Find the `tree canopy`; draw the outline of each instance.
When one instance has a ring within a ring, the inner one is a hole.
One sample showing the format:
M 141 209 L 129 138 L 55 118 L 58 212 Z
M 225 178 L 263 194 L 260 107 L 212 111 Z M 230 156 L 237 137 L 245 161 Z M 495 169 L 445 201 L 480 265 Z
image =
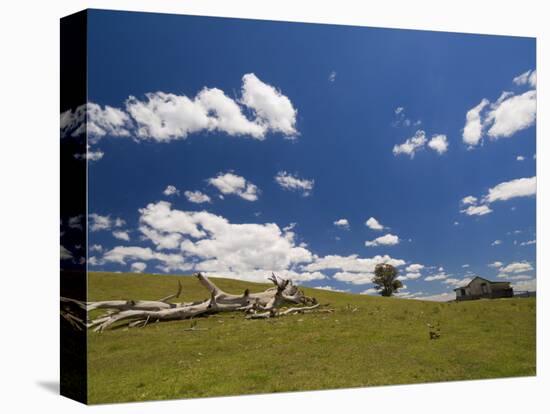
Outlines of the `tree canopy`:
M 391 296 L 401 288 L 404 286 L 401 281 L 397 279 L 398 275 L 398 270 L 393 266 L 389 264 L 378 264 L 375 268 L 373 283 L 375 284 L 376 288 L 382 296 Z

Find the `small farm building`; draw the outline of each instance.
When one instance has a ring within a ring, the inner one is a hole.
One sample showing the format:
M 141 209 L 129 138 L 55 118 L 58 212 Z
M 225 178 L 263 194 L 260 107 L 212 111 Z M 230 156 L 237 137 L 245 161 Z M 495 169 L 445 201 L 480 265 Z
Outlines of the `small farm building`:
M 494 282 L 477 276 L 466 285 L 455 289 L 456 297 L 457 301 L 486 298 L 490 299 L 512 297 L 514 296 L 513 288 L 510 286 L 510 282 Z

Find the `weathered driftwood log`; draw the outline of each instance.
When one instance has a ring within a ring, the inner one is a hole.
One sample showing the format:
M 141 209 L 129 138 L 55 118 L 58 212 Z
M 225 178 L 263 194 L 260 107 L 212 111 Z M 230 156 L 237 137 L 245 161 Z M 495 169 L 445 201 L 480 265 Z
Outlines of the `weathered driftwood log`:
M 82 330 L 86 328 L 86 304 L 81 301 L 62 297 L 60 303 L 60 314 L 63 321 L 73 328 L 77 330 Z
M 274 317 L 316 309 L 319 305 L 315 298 L 308 297 L 289 280 L 279 278 L 274 274 L 268 279 L 273 282 L 275 286 L 262 292 L 251 293 L 247 288 L 242 295 L 227 294 L 206 277 L 199 273 L 195 275 L 200 282 L 210 293 L 209 299 L 197 302 L 190 302 L 172 303 L 167 301 L 181 296 L 182 288 L 179 281 L 176 294 L 170 295 L 157 301 L 133 300 L 121 300 L 81 303 L 77 305 L 87 311 L 99 309 L 106 309 L 106 313 L 87 323 L 87 327 L 100 332 L 120 322 L 126 322 L 130 327 L 139 326 L 144 326 L 151 322 L 178 320 L 188 319 L 207 314 L 234 311 L 243 311 L 248 314 L 248 318 L 255 319 Z M 285 304 L 297 304 L 305 306 L 279 310 Z
M 89 302 L 86 307 L 87 311 L 91 311 L 97 309 L 106 309 L 122 311 L 125 310 L 134 310 L 155 311 L 174 308 L 177 305 L 167 301 L 171 300 L 180 296 L 182 289 L 181 282 L 178 281 L 178 288 L 177 293 L 167 296 L 156 301 L 148 301 L 140 300 L 136 301 L 132 300 L 121 300 L 107 301 Z

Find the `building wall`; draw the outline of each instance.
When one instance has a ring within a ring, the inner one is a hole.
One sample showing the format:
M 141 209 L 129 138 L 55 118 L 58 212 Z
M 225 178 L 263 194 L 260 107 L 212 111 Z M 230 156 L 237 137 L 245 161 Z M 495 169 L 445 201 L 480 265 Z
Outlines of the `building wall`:
M 509 286 L 504 284 L 493 284 L 482 279 L 474 279 L 469 286 L 464 288 L 465 294 L 461 295 L 460 289 L 456 291 L 456 300 L 463 300 L 483 298 L 513 297 L 513 292 Z
M 476 296 L 478 296 L 491 293 L 491 284 L 480 279 L 476 279 L 471 282 L 471 284 L 465 289 L 467 294 L 467 295 Z M 482 284 L 485 284 L 485 290 L 484 292 Z

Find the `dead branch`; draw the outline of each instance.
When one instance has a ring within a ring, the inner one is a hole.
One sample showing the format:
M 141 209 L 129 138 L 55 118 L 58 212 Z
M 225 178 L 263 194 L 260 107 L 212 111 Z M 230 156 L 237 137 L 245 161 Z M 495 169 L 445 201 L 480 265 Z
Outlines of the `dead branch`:
M 293 314 L 304 313 L 318 308 L 321 304 L 317 304 L 310 306 L 298 307 L 294 307 L 281 311 L 276 311 L 272 310 L 268 312 L 259 313 L 251 314 L 246 317 L 248 319 L 263 319 Z
M 190 319 L 208 314 L 239 311 L 246 313 L 248 319 L 262 319 L 298 313 L 309 312 L 320 307 L 315 298 L 305 296 L 304 292 L 294 285 L 291 280 L 279 278 L 273 273 L 268 279 L 275 285 L 262 292 L 252 293 L 247 289 L 240 295 L 232 294 L 225 292 L 205 276 L 199 273 L 195 275 L 199 281 L 210 293 L 210 297 L 202 301 L 173 303 L 168 301 L 180 297 L 182 290 L 182 286 L 179 280 L 177 292 L 156 301 L 142 300 L 118 300 L 89 302 L 85 303 L 62 297 L 62 303 L 68 304 L 86 312 L 99 309 L 106 310 L 102 315 L 81 325 L 100 333 L 116 324 L 124 323 L 131 327 L 144 327 L 152 322 L 169 321 Z M 305 305 L 281 310 L 285 304 Z M 188 330 L 197 330 L 196 325 L 192 325 Z

